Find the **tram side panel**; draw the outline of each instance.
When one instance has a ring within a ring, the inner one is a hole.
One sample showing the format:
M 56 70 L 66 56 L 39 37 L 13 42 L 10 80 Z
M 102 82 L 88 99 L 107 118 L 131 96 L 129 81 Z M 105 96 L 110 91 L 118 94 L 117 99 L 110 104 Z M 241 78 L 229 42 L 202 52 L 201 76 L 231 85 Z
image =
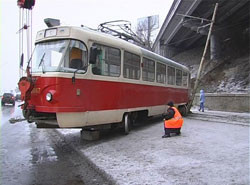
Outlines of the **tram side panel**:
M 126 112 L 133 112 L 143 110 L 148 110 L 148 116 L 161 115 L 165 110 L 166 102 L 172 100 L 177 103 L 187 102 L 187 89 L 183 89 L 164 87 L 152 86 L 148 85 L 106 81 L 85 79 L 76 79 L 74 84 L 70 78 L 49 77 L 51 78 L 38 78 L 32 94 L 32 100 L 31 104 L 34 105 L 37 112 L 50 113 L 57 113 L 57 120 L 60 127 L 81 127 L 89 125 L 102 124 L 122 121 L 123 115 Z M 48 92 L 53 93 L 53 98 L 51 102 L 46 101 L 45 97 Z

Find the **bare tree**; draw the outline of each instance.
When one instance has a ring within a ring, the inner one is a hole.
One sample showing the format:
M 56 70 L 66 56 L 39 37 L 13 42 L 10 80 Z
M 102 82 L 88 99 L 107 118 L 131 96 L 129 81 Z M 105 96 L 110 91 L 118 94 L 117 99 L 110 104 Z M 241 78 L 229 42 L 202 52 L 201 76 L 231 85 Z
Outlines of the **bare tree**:
M 152 51 L 153 40 L 152 39 L 153 33 L 159 26 L 159 16 L 147 16 L 149 17 L 139 19 L 138 22 L 137 26 L 136 33 L 145 44 L 144 46 L 142 44 L 142 47 L 145 47 L 150 50 Z

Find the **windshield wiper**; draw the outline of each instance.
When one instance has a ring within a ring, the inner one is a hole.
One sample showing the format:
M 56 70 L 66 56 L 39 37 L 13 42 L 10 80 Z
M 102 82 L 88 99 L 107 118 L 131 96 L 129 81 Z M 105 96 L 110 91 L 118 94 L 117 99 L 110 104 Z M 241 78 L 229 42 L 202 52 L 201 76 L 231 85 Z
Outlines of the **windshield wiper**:
M 38 68 L 40 67 L 44 60 L 43 60 L 45 56 L 46 53 L 44 53 L 40 61 Z
M 44 58 L 46 53 L 44 53 L 42 57 L 38 66 L 38 69 L 41 65 L 42 63 L 42 72 L 45 73 L 43 66 L 44 68 Z

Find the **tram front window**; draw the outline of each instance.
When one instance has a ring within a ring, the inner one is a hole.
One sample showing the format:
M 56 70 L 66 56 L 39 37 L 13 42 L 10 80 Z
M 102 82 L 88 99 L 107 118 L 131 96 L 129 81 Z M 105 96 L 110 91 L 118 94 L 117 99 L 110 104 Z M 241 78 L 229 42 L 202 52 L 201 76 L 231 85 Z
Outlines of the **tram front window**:
M 32 72 L 44 72 L 42 73 L 49 72 L 75 72 L 77 69 L 77 73 L 84 73 L 86 72 L 87 60 L 87 50 L 85 46 L 82 42 L 74 40 L 56 40 L 58 41 L 53 41 L 40 43 L 36 44 L 36 49 L 35 47 L 34 55 L 32 61 Z

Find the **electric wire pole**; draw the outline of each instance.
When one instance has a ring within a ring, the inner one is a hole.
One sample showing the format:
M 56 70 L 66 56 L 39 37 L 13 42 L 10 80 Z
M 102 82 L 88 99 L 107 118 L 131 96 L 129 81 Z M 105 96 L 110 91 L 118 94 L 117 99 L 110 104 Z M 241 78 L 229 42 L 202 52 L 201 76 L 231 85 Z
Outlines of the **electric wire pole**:
M 204 61 L 208 46 L 211 35 L 212 30 L 214 22 L 215 22 L 215 18 L 218 6 L 218 3 L 216 3 L 213 14 L 209 30 L 207 38 L 206 43 L 203 54 L 201 60 L 197 75 L 193 91 L 192 92 L 192 96 L 188 104 L 187 108 L 187 112 L 190 112 L 191 107 L 194 99 L 195 95 L 196 92 L 200 81 L 200 77 L 203 66 Z

